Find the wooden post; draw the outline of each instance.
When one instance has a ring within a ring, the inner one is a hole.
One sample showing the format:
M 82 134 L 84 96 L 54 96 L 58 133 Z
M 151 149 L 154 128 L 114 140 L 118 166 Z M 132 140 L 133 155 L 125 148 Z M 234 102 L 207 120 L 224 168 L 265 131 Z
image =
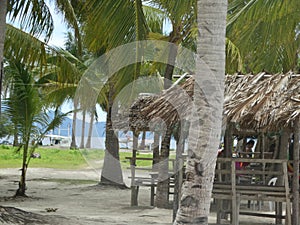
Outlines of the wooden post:
M 138 132 L 133 131 L 133 148 L 132 152 L 131 167 L 131 206 L 137 206 L 138 204 L 138 194 L 139 188 L 135 182 L 135 176 L 136 158 L 136 154 L 138 146 Z
M 159 135 L 158 131 L 154 131 L 154 141 L 153 145 L 154 143 L 153 154 L 153 158 L 152 171 L 158 172 L 159 168 L 158 167 L 160 151 L 159 152 L 160 138 L 160 133 Z
M 239 210 L 238 208 L 239 204 L 237 204 L 238 196 L 237 198 L 236 187 L 236 176 L 235 165 L 235 161 L 232 161 L 231 164 L 231 177 L 232 199 L 232 210 L 231 223 L 237 225 L 239 225 Z
M 283 167 L 284 184 L 285 188 L 286 204 L 286 220 L 285 224 L 287 225 L 291 225 L 291 208 L 289 192 L 289 188 L 288 175 L 287 166 L 287 162 L 284 162 L 282 163 Z M 297 204 L 298 206 L 298 201 Z
M 175 180 L 173 206 L 173 221 L 175 220 L 178 208 L 179 208 L 179 204 L 181 196 L 181 190 L 183 179 L 183 159 L 184 145 L 185 139 L 183 134 L 182 136 L 182 132 L 180 132 L 181 134 L 179 140 L 177 141 L 176 154 L 176 158 L 174 166 L 174 170 Z M 184 125 L 184 122 L 182 122 L 178 125 L 181 127 L 185 126 Z
M 289 131 L 286 129 L 284 129 L 281 135 L 280 140 L 280 145 L 277 149 L 279 148 L 280 149 L 278 158 L 286 160 L 288 158 L 287 154 L 289 137 Z M 282 223 L 282 219 L 278 218 L 282 215 L 282 202 L 275 202 L 275 214 L 279 217 L 275 219 L 275 223 L 277 224 L 281 224 Z M 284 176 L 279 176 L 277 181 L 276 184 L 277 185 L 279 186 L 283 186 L 285 182 L 284 180 Z M 272 170 L 279 171 L 284 171 L 283 164 L 276 164 L 275 168 L 273 169 L 272 167 Z M 274 154 L 275 156 L 276 154 L 276 148 Z
M 299 153 L 300 143 L 299 145 L 300 137 L 300 121 L 298 117 L 295 122 L 294 133 L 294 139 L 293 158 L 293 185 L 292 189 L 293 193 L 293 225 L 299 225 Z
M 232 156 L 233 145 L 232 132 L 232 126 L 233 126 L 232 124 L 228 124 L 228 126 L 225 132 L 224 145 L 225 157 L 227 158 L 231 158 Z
M 261 135 L 261 142 L 262 140 L 261 147 L 261 159 L 262 159 L 266 158 L 263 156 L 265 156 L 264 152 L 265 154 L 266 142 L 266 135 L 267 134 L 263 133 Z M 266 164 L 264 161 L 262 164 L 262 171 L 265 172 L 266 168 Z M 262 178 L 263 184 L 266 184 L 266 178 L 263 174 Z

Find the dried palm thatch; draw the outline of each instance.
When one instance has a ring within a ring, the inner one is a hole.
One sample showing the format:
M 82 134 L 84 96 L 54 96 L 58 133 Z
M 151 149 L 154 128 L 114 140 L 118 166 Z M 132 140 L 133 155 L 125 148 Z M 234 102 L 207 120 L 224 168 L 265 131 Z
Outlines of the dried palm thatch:
M 118 129 L 123 130 L 130 130 L 138 132 L 143 131 L 148 131 L 150 130 L 149 123 L 149 119 L 141 113 L 141 110 L 151 104 L 157 97 L 157 96 L 152 94 L 152 95 L 148 94 L 150 95 L 145 95 L 139 96 L 137 100 L 133 103 L 129 109 L 127 109 L 123 110 L 123 112 L 113 116 L 113 126 Z
M 142 115 L 149 120 L 153 120 L 153 121 L 161 119 L 165 122 L 167 126 L 171 126 L 178 122 L 178 121 L 183 119 L 187 119 L 191 111 L 193 98 L 194 84 L 194 78 L 190 76 L 183 84 L 179 86 L 174 86 L 166 90 L 150 104 L 142 109 L 141 112 Z
M 255 75 L 230 75 L 226 76 L 225 87 L 224 118 L 226 122 L 236 122 L 240 127 L 245 129 L 278 130 L 284 127 L 292 127 L 295 119 L 299 117 L 300 113 L 300 75 L 292 74 L 282 74 L 268 75 L 262 73 Z M 193 96 L 194 78 L 190 78 L 181 86 L 191 98 L 183 98 L 182 93 L 171 89 L 167 90 L 150 105 L 143 109 L 142 113 L 146 115 L 150 118 L 157 117 L 161 117 L 170 124 L 178 121 L 180 115 L 184 117 L 190 114 L 192 97 Z M 175 100 L 175 104 L 169 104 Z
M 292 127 L 295 119 L 299 117 L 300 113 L 300 75 L 290 74 L 285 74 L 267 75 L 262 73 L 257 75 L 227 75 L 225 82 L 225 99 L 223 113 L 223 120 L 225 123 L 234 122 L 242 129 L 266 130 L 273 131 L 277 131 L 283 127 Z M 180 86 L 175 86 L 168 89 L 158 96 L 142 96 L 132 105 L 128 116 L 131 129 L 140 130 L 149 130 L 149 121 L 154 121 L 161 118 L 168 126 L 176 124 L 180 120 L 187 119 L 191 112 L 193 100 L 194 82 L 194 78 L 190 77 Z
M 150 130 L 149 125 L 149 119 L 143 114 L 141 112 L 144 108 L 153 103 L 157 97 L 158 96 L 140 96 L 137 101 L 133 103 L 130 109 L 129 119 L 129 123 L 132 130 L 141 131 L 145 131 Z
M 227 122 L 234 122 L 238 124 L 243 128 L 248 128 L 273 131 L 279 130 L 283 127 L 289 127 L 293 126 L 293 121 L 299 116 L 300 110 L 300 75 L 286 74 L 266 75 L 262 73 L 255 76 L 250 75 L 238 76 L 227 76 L 226 83 L 224 110 L 224 114 Z

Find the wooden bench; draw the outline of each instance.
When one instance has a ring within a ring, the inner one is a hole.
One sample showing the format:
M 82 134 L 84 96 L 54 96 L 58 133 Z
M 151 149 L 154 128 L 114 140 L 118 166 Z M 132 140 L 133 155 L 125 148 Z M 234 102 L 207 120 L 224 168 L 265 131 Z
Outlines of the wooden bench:
M 154 207 L 155 190 L 157 186 L 158 182 L 158 172 L 153 171 L 153 169 L 148 167 L 139 167 L 135 165 L 132 165 L 132 159 L 136 165 L 136 161 L 140 160 L 153 161 L 153 158 L 139 157 L 125 157 L 125 159 L 130 160 L 131 163 L 131 167 L 129 167 L 131 170 L 131 176 L 128 178 L 131 179 L 131 205 L 134 206 L 138 205 L 138 199 L 139 187 L 142 186 L 150 187 L 150 205 Z M 173 194 L 175 193 L 170 190 L 174 189 L 174 178 L 172 178 L 173 173 L 174 174 L 173 170 L 169 170 L 169 194 Z M 144 176 L 136 176 L 136 172 L 137 170 L 146 171 L 149 173 Z M 173 166 L 174 164 L 175 159 L 169 159 Z

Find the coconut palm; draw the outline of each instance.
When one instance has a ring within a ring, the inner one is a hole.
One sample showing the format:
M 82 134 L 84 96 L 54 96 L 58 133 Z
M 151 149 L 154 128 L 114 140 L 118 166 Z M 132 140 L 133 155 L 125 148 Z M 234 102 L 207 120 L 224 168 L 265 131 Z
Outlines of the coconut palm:
M 3 45 L 5 36 L 4 37 L 5 22 L 5 18 L 6 14 L 7 14 L 11 22 L 15 22 L 17 20 L 22 28 L 23 29 L 29 31 L 29 33 L 36 37 L 40 37 L 43 33 L 45 41 L 49 40 L 51 34 L 53 29 L 53 23 L 50 11 L 47 5 L 43 0 L 34 1 L 32 0 L 22 0 L 20 1 L 10 0 L 1 2 L 1 6 L 0 31 L 1 34 L 0 39 L 0 62 L 2 62 L 3 56 L 2 50 Z M 69 26 L 69 27 L 74 29 L 75 36 L 77 45 L 77 52 L 80 57 L 82 54 L 82 44 L 78 21 L 77 18 L 82 18 L 83 16 L 81 9 L 82 9 L 82 1 L 62 1 L 58 0 L 54 2 L 58 11 L 63 13 L 65 20 Z M 31 61 L 35 61 L 36 59 L 31 53 L 31 49 L 27 49 L 23 46 L 19 48 L 25 50 L 28 57 Z M 76 145 L 74 133 L 76 131 L 72 132 L 72 143 L 71 147 L 75 147 Z M 1 89 L 2 85 L 2 77 L 3 75 L 1 71 L 0 76 L 0 93 L 2 93 Z M 74 120 L 76 123 L 76 111 L 74 111 Z M 0 96 L 0 111 L 1 109 L 1 94 Z M 6 45 L 6 49 L 10 47 L 9 45 Z M 77 124 L 73 125 L 74 130 Z M 42 55 L 45 56 L 45 52 L 44 51 Z M 9 5 L 6 8 L 6 3 Z M 23 43 L 21 40 L 19 44 Z M 11 37 L 15 38 L 14 36 Z
M 26 186 L 26 174 L 31 156 L 38 144 L 47 132 L 60 124 L 65 115 L 56 115 L 52 121 L 47 115 L 43 97 L 40 95 L 39 88 L 35 81 L 34 76 L 29 67 L 28 67 L 16 60 L 11 60 L 7 66 L 14 67 L 15 72 L 13 78 L 13 84 L 10 91 L 10 95 L 5 104 L 6 108 L 5 112 L 9 115 L 18 131 L 18 136 L 20 137 L 19 150 L 22 150 L 23 158 L 21 171 L 22 171 L 18 189 L 16 193 L 17 196 L 25 196 Z
M 93 126 L 95 118 L 96 116 L 96 122 L 97 120 L 97 116 L 98 118 L 96 111 L 96 107 L 92 109 L 91 109 L 89 113 L 90 113 L 90 118 L 89 127 L 87 139 L 85 146 L 85 148 L 91 148 L 91 140 L 93 132 Z
M 165 78 L 164 87 L 166 89 L 170 87 L 172 83 L 172 76 L 174 71 L 177 54 L 177 46 L 181 45 L 182 46 L 188 47 L 191 49 L 195 49 L 195 40 L 196 36 L 194 32 L 196 27 L 196 1 L 187 1 L 183 0 L 176 1 L 152 0 L 151 3 L 156 5 L 161 10 L 165 17 L 165 18 L 169 19 L 171 26 L 171 32 L 166 36 L 162 33 L 150 33 L 150 37 L 162 39 L 166 40 L 173 44 L 167 51 L 167 55 L 168 61 L 167 65 L 162 65 L 166 68 L 163 73 Z M 160 208 L 169 208 L 168 190 L 169 183 L 168 174 L 168 162 L 170 142 L 171 141 L 172 127 L 167 127 L 167 131 L 166 131 L 161 144 L 160 162 L 159 179 L 160 181 L 157 186 L 156 201 L 156 206 Z
M 118 46 L 134 41 L 146 39 L 146 36 L 149 30 L 147 26 L 144 14 L 142 2 L 141 0 L 129 1 L 118 0 L 114 1 L 103 1 L 91 0 L 86 2 L 86 9 L 89 13 L 86 24 L 86 40 L 90 50 L 97 53 L 103 54 Z M 106 101 L 103 105 L 107 113 L 106 128 L 106 147 L 105 158 L 101 176 L 101 183 L 106 183 L 113 185 L 124 185 L 119 158 L 119 148 L 118 139 L 112 126 L 112 108 L 114 101 L 114 99 L 122 88 L 134 80 L 140 75 L 141 63 L 136 63 L 135 65 L 129 66 L 118 73 L 108 81 L 106 89 Z M 136 61 L 139 62 L 143 54 L 138 50 L 136 54 Z M 138 43 L 136 49 L 141 49 Z M 95 32 L 95 30 L 101 30 L 101 32 Z
M 263 71 L 270 73 L 285 72 L 296 68 L 298 61 L 298 54 L 300 47 L 299 27 L 300 17 L 300 2 L 296 0 L 286 1 L 275 1 L 253 0 L 246 1 L 240 0 L 229 0 L 228 15 L 227 36 L 240 50 L 243 61 L 244 60 L 246 72 L 250 72 L 257 73 Z
M 4 44 L 5 34 L 6 28 L 5 30 L 6 22 L 6 16 L 7 0 L 0 0 L 0 6 L 1 4 L 0 13 L 0 116 L 1 114 L 2 90 L 3 72 L 3 56 Z
M 59 49 L 55 49 L 57 54 L 47 58 L 48 62 L 43 71 L 43 75 L 40 79 L 39 82 L 44 85 L 42 90 L 47 93 L 46 98 L 48 99 L 49 105 L 47 106 L 56 108 L 60 107 L 64 103 L 73 101 L 74 105 L 73 115 L 72 134 L 72 139 L 71 148 L 76 148 L 75 131 L 77 117 L 77 113 L 79 102 L 73 100 L 76 92 L 78 82 L 80 81 L 81 76 L 88 66 L 69 52 L 65 50 Z
M 186 170 L 186 180 L 182 187 L 182 193 L 179 207 L 174 224 L 208 224 L 208 218 L 215 165 L 220 137 L 222 117 L 222 109 L 224 90 L 225 56 L 225 35 L 226 23 L 227 1 L 211 0 L 198 0 L 198 28 L 200 36 L 197 45 L 198 58 L 197 63 L 197 68 L 195 77 L 196 83 L 194 90 L 194 102 L 193 115 L 190 126 L 189 137 L 188 156 Z M 207 99 L 202 99 L 204 95 Z
M 18 21 L 20 26 L 24 29 L 30 31 L 28 32 L 36 37 L 40 37 L 43 33 L 46 41 L 49 39 L 53 29 L 53 23 L 50 11 L 46 4 L 45 4 L 44 0 L 32 1 L 34 0 L 23 0 L 19 1 L 15 0 L 1 0 L 0 3 L 1 7 L 0 12 L 0 112 L 1 110 L 1 96 L 2 90 L 3 68 L 3 64 L 4 46 L 6 30 L 6 15 L 12 23 L 13 22 Z

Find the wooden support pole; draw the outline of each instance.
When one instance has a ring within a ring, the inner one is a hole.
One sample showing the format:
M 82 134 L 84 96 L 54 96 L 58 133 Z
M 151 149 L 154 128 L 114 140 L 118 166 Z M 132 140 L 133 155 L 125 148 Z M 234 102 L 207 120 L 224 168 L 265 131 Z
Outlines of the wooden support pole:
M 177 142 L 176 153 L 176 158 L 174 166 L 175 183 L 174 190 L 173 209 L 173 221 L 175 221 L 176 216 L 178 208 L 179 208 L 179 204 L 181 197 L 181 191 L 183 180 L 183 160 L 184 144 L 185 140 L 182 134 L 180 135 L 182 135 Z M 180 127 L 183 126 L 184 121 L 179 124 Z
M 287 159 L 288 146 L 289 138 L 289 133 L 287 129 L 284 129 L 281 135 L 280 140 L 280 144 L 279 149 L 280 147 L 279 155 L 279 159 Z M 280 202 L 276 202 L 275 205 L 275 213 L 278 217 L 275 219 L 275 223 L 277 224 L 281 224 L 282 222 L 281 215 L 282 217 L 282 203 Z M 279 176 L 277 181 L 276 184 L 276 185 L 281 186 L 285 184 L 285 180 L 284 176 Z M 284 165 L 282 164 L 278 164 L 275 169 L 277 171 L 284 171 Z M 275 152 L 274 153 L 275 155 Z
M 286 199 L 286 220 L 285 224 L 287 225 L 291 225 L 291 208 L 289 192 L 288 174 L 287 167 L 287 163 L 285 162 L 283 162 L 283 171 L 285 191 Z
M 224 145 L 225 156 L 226 158 L 230 158 L 232 157 L 233 140 L 232 135 L 233 137 L 232 130 L 232 126 L 233 126 L 230 122 L 230 125 L 229 123 L 225 132 Z
M 232 161 L 231 164 L 231 182 L 232 206 L 232 211 L 231 220 L 232 224 L 239 225 L 239 208 L 238 210 L 239 204 L 237 204 L 237 200 L 239 199 L 236 192 L 236 174 L 235 165 L 235 161 Z
M 135 180 L 135 174 L 136 160 L 136 156 L 138 145 L 138 132 L 133 131 L 133 148 L 132 152 L 131 167 L 131 206 L 137 206 L 138 204 L 138 195 L 139 187 L 136 185 Z
M 296 119 L 294 130 L 294 140 L 293 159 L 293 188 L 292 186 L 293 194 L 293 210 L 292 208 L 293 216 L 293 225 L 299 225 L 299 153 L 300 143 L 299 145 L 300 137 L 300 122 L 299 118 Z

